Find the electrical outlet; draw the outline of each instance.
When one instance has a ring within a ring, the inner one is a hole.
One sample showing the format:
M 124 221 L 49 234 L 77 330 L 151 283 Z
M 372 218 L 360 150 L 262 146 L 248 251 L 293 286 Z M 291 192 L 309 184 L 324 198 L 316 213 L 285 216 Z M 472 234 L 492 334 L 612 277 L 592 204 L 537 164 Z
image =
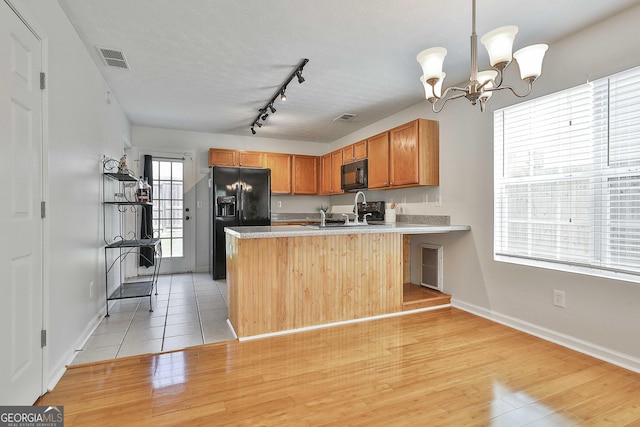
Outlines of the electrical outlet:
M 558 307 L 565 308 L 566 298 L 565 292 L 563 291 L 558 290 L 554 290 L 553 295 L 553 304 Z
M 282 207 L 282 201 L 278 201 L 277 203 L 277 207 L 280 208 Z
M 202 201 L 198 200 L 197 203 L 197 208 L 202 208 L 203 204 Z
M 441 207 L 441 197 L 442 196 L 438 195 L 436 197 L 435 205 L 439 207 L 440 205 Z
M 92 280 L 89 284 L 89 295 L 90 299 L 93 298 L 94 283 Z

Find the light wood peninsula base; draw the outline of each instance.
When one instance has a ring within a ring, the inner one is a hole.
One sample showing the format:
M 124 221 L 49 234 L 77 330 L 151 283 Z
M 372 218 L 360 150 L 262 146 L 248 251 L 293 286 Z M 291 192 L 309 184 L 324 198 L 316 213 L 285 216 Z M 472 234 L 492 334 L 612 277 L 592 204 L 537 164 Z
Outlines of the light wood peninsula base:
M 258 238 L 239 238 L 227 232 L 227 274 L 229 319 L 239 338 L 398 312 L 402 311 L 403 257 L 403 235 L 396 233 L 342 234 L 320 234 L 305 236 Z

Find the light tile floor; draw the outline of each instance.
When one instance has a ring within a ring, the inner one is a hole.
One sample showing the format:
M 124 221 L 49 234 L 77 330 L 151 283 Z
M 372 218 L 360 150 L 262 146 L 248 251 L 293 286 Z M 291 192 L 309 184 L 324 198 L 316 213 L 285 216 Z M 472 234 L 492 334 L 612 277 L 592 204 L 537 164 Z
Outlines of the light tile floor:
M 152 295 L 154 312 L 149 312 L 149 298 L 127 299 L 116 301 L 109 310 L 110 316 L 104 318 L 82 349 L 78 351 L 72 365 L 87 363 L 141 354 L 177 350 L 191 346 L 236 339 L 227 323 L 227 289 L 225 281 L 215 281 L 206 273 L 186 273 L 185 274 L 163 275 L 158 278 L 158 295 Z

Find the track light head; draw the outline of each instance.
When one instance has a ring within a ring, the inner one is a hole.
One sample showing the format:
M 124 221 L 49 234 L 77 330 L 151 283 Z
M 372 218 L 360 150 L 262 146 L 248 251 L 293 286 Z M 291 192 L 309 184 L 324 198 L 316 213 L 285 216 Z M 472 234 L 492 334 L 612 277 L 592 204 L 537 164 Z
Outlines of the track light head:
M 254 136 L 256 133 L 255 129 L 253 128 L 255 127 L 251 127 L 251 131 Z
M 273 104 L 271 104 L 270 103 L 269 108 L 271 112 L 271 113 L 275 113 L 276 111 L 276 110 L 273 106 Z
M 260 128 L 262 127 L 262 123 L 258 122 L 254 123 Z
M 267 118 L 269 114 L 265 112 L 261 117 L 261 118 L 264 122 Z
M 297 70 L 299 71 L 296 71 L 296 74 L 298 81 L 299 84 L 303 83 L 306 80 L 302 77 L 301 72 L 301 70 Z
M 286 101 L 287 99 L 287 98 L 285 94 L 284 90 L 283 90 L 280 95 L 281 102 L 282 101 Z

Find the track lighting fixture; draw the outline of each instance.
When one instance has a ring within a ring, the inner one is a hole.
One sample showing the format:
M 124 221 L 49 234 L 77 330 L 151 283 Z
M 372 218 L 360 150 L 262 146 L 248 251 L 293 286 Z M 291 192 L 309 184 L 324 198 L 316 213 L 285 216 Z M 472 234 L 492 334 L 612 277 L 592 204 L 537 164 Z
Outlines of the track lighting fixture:
M 255 126 L 262 127 L 262 123 L 259 122 L 260 120 L 265 121 L 269 115 L 266 109 L 269 109 L 272 114 L 276 112 L 274 105 L 276 98 L 280 97 L 280 101 L 286 101 L 287 97 L 285 93 L 288 84 L 292 81 L 294 77 L 297 77 L 299 85 L 306 80 L 302 76 L 303 67 L 310 61 L 308 59 L 304 58 L 297 66 L 275 93 L 273 97 L 266 103 L 264 107 L 258 110 L 259 112 L 255 118 L 251 125 L 251 130 L 252 134 L 256 135 Z

